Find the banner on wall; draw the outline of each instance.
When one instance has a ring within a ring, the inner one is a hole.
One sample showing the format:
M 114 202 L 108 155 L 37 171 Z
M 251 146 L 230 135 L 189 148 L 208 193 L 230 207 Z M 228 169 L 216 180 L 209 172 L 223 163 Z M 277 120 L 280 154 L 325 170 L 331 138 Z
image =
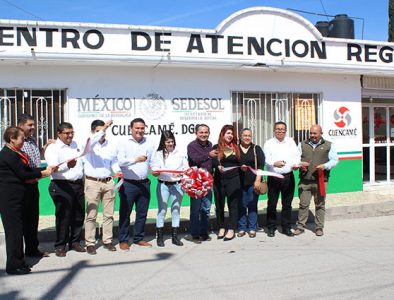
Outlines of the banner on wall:
M 328 140 L 334 142 L 338 152 L 361 151 L 362 147 L 361 110 L 360 104 L 355 102 L 330 102 L 328 101 L 324 103 L 324 137 Z
M 132 97 L 98 98 L 69 98 L 68 105 L 69 122 L 73 124 L 78 140 L 88 136 L 90 132 L 90 125 L 92 121 L 99 119 L 104 121 L 112 119 L 114 124 L 106 131 L 109 138 L 118 140 L 132 135 L 129 126 L 132 119 L 136 118 L 140 118 L 144 119 L 146 126 L 145 133 L 147 137 L 158 143 L 162 131 L 167 130 L 174 132 L 176 139 L 177 145 L 186 148 L 187 144 L 195 139 L 195 126 L 202 123 L 207 124 L 210 128 L 211 132 L 210 139 L 213 143 L 216 143 L 222 125 L 231 123 L 231 100 L 213 96 L 199 97 L 188 97 L 180 96 L 167 99 L 155 93 L 152 93 L 140 98 Z

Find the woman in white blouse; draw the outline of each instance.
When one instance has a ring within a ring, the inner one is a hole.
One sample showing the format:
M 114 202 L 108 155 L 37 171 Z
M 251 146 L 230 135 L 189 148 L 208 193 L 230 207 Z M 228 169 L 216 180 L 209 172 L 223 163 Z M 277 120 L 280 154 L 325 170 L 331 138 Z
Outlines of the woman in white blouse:
M 182 171 L 188 169 L 188 164 L 186 155 L 177 149 L 174 134 L 170 131 L 163 131 L 161 137 L 159 146 L 155 154 L 151 166 L 153 176 L 158 176 L 157 194 L 158 204 L 158 212 L 156 224 L 157 230 L 157 245 L 160 247 L 164 247 L 163 231 L 164 223 L 168 205 L 168 201 L 170 198 L 172 219 L 172 243 L 178 246 L 182 246 L 184 244 L 178 239 L 178 235 L 180 220 L 180 209 L 183 196 L 183 192 L 181 188 L 181 180 L 182 174 L 159 172 L 159 170 L 173 170 Z

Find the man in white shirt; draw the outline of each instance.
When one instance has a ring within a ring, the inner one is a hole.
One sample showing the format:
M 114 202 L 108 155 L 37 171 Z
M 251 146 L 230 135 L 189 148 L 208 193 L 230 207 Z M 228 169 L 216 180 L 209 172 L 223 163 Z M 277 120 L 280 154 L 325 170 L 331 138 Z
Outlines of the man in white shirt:
M 267 225 L 269 237 L 274 237 L 276 229 L 276 210 L 279 194 L 281 194 L 282 202 L 281 221 L 282 229 L 282 233 L 288 236 L 292 236 L 294 235 L 291 229 L 291 216 L 292 208 L 291 204 L 294 196 L 295 182 L 293 170 L 298 168 L 300 160 L 298 149 L 293 139 L 286 136 L 287 127 L 286 123 L 279 121 L 274 124 L 274 137 L 266 141 L 264 148 L 264 152 L 266 159 L 266 163 L 268 171 L 275 172 L 283 175 L 284 179 L 269 176 L 267 181 L 268 185 Z
M 74 132 L 72 124 L 65 122 L 61 122 L 57 128 L 57 133 L 58 137 L 55 143 L 48 146 L 45 152 L 45 158 L 48 165 L 55 166 L 59 166 L 57 172 L 53 172 L 51 176 L 51 182 L 49 186 L 49 192 L 55 204 L 56 228 L 56 232 L 57 236 L 55 244 L 55 254 L 59 257 L 66 257 L 66 245 L 69 244 L 69 249 L 79 252 L 87 252 L 80 244 L 81 237 L 84 220 L 84 198 L 83 171 L 83 164 L 81 159 L 75 159 L 83 153 L 83 146 L 73 141 Z M 102 131 L 95 135 L 95 139 L 100 139 L 105 132 Z M 95 142 L 93 138 L 92 142 Z
M 136 118 L 130 122 L 131 137 L 119 144 L 118 155 L 118 163 L 124 176 L 124 183 L 120 189 L 119 230 L 119 246 L 121 250 L 128 251 L 130 247 L 128 243 L 130 235 L 129 229 L 130 225 L 130 216 L 134 203 L 136 207 L 136 218 L 134 226 L 134 230 L 133 243 L 143 246 L 151 247 L 151 244 L 143 240 L 144 236 L 144 229 L 146 221 L 150 198 L 150 181 L 148 178 L 148 170 L 154 151 L 154 147 L 153 143 L 144 137 L 145 131 L 145 124 L 144 120 L 140 118 Z
M 114 144 L 109 142 L 104 135 L 96 144 L 91 144 L 91 150 L 83 159 L 84 165 L 85 181 L 84 188 L 87 205 L 86 211 L 85 230 L 85 240 L 87 253 L 92 255 L 96 254 L 95 242 L 96 228 L 96 222 L 100 200 L 102 201 L 103 218 L 102 231 L 102 235 L 103 247 L 110 251 L 117 251 L 112 242 L 113 234 L 113 220 L 115 196 L 114 183 L 112 176 L 112 170 L 116 173 L 120 171 L 117 161 L 117 152 Z M 96 120 L 91 123 L 91 132 L 93 135 L 101 131 L 105 131 L 112 124 L 112 120 L 105 123 L 101 120 Z

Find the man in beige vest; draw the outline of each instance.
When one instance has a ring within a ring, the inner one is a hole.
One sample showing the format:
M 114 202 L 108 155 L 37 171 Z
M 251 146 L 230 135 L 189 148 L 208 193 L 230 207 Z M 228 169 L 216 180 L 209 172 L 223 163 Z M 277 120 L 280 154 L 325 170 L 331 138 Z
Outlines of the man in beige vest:
M 298 235 L 302 234 L 305 230 L 304 228 L 308 218 L 310 204 L 312 196 L 314 197 L 315 207 L 315 232 L 316 236 L 323 236 L 324 232 L 323 233 L 325 214 L 325 192 L 327 188 L 330 170 L 338 164 L 338 158 L 336 150 L 333 144 L 322 137 L 322 129 L 320 125 L 313 125 L 310 129 L 310 135 L 309 139 L 304 141 L 299 144 L 299 150 L 301 154 L 299 190 L 299 196 L 300 200 L 297 227 L 293 234 Z M 323 176 L 320 181 L 325 183 L 319 186 L 319 173 Z

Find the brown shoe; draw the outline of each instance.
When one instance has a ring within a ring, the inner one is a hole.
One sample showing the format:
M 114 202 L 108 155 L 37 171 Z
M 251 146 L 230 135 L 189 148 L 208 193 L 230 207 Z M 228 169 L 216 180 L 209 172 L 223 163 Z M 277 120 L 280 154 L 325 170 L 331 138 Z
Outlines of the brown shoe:
M 56 256 L 61 257 L 66 257 L 66 250 L 63 248 L 56 248 L 55 251 Z
M 152 247 L 152 244 L 149 243 L 145 241 L 142 240 L 138 242 L 137 241 L 137 245 L 145 247 Z
M 293 235 L 297 235 L 296 236 L 301 234 L 305 232 L 305 230 L 300 228 L 296 228 L 293 233 L 295 234 Z
M 111 243 L 106 243 L 108 244 L 103 244 L 103 248 L 104 248 L 110 251 L 116 251 L 116 247 Z
M 119 247 L 121 250 L 128 251 L 130 250 L 130 245 L 129 247 L 128 243 L 124 242 L 121 242 L 119 245 Z
M 248 232 L 250 238 L 255 238 L 256 236 L 256 231 L 252 230 Z
M 242 230 L 238 232 L 237 237 L 241 237 L 245 236 L 246 232 Z
M 88 254 L 93 255 L 97 254 L 95 247 L 96 246 L 87 246 L 87 247 L 86 249 Z
M 70 250 L 73 250 L 77 252 L 86 252 L 86 249 L 83 247 L 78 243 L 73 243 L 70 248 Z
M 315 232 L 316 236 L 323 236 L 324 234 L 323 229 L 319 228 L 318 229 L 317 228 Z

